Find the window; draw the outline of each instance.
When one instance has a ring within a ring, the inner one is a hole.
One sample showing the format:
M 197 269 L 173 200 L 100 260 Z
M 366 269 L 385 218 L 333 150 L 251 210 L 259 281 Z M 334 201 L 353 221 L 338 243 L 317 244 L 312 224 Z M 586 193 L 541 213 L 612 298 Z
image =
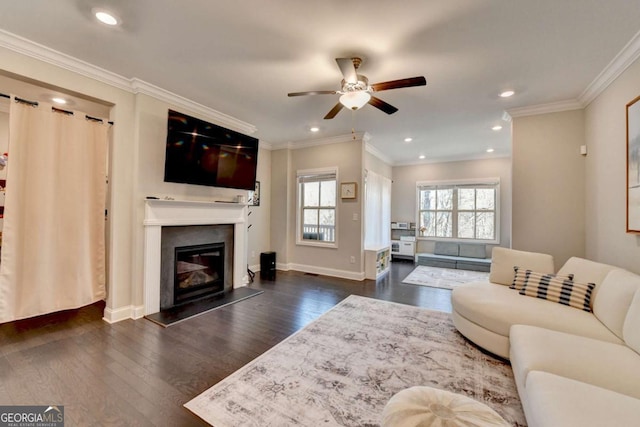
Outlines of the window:
M 326 170 L 298 171 L 298 244 L 305 244 L 327 246 L 336 246 L 336 217 L 337 169 L 328 169 Z
M 497 179 L 486 182 L 454 183 L 418 183 L 418 223 L 421 237 L 440 239 L 495 241 L 499 241 L 499 182 Z

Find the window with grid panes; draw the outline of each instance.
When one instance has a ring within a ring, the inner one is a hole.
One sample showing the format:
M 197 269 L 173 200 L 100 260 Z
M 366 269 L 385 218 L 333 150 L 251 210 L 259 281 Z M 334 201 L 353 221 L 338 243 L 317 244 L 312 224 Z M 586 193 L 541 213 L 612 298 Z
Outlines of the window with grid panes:
M 492 241 L 498 241 L 499 219 L 498 199 L 499 195 L 499 182 L 454 184 L 440 183 L 436 184 L 418 183 L 418 212 L 419 236 L 437 239 Z
M 317 171 L 298 171 L 298 243 L 321 244 L 334 245 L 336 241 L 336 229 L 337 171 L 333 169 Z

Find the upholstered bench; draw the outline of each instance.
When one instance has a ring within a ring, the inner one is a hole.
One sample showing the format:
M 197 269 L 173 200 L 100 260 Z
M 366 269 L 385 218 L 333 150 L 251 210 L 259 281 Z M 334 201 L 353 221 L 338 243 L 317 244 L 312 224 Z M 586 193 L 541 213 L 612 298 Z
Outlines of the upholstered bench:
M 419 253 L 417 257 L 418 259 L 418 265 L 422 265 L 434 267 L 458 269 L 489 272 L 491 263 L 491 259 L 486 257 L 486 246 L 482 244 L 443 242 L 436 242 L 433 254 L 427 253 Z

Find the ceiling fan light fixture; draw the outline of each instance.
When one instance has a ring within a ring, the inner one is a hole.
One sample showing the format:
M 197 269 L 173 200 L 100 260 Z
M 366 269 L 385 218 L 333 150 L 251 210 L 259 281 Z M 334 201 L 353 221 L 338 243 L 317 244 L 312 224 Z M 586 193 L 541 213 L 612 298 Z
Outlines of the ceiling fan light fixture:
M 353 92 L 348 92 L 344 94 L 340 97 L 340 103 L 346 107 L 353 110 L 357 110 L 361 108 L 368 103 L 371 98 L 371 94 L 365 91 L 355 91 Z

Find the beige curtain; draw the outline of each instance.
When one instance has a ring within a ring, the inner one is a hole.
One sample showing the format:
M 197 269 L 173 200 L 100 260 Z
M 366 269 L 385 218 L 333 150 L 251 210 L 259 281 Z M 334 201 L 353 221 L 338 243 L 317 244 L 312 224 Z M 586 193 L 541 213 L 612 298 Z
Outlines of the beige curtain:
M 9 120 L 9 153 L 0 272 L 0 323 L 83 306 L 105 298 L 105 225 L 106 161 L 109 125 L 89 120 L 82 114 L 68 115 L 53 111 L 51 105 L 43 103 L 36 107 L 12 101 Z

